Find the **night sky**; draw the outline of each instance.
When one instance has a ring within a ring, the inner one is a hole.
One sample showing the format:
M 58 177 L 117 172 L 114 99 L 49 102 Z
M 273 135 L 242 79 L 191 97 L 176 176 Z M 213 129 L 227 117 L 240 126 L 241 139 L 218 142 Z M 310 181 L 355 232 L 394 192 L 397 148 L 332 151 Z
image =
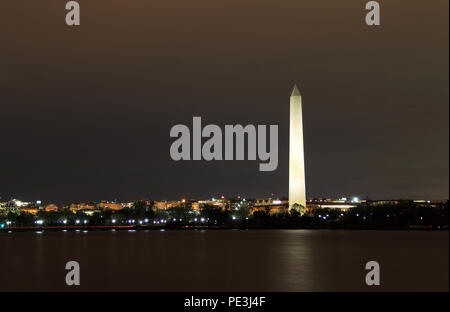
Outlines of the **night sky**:
M 407 0 L 381 1 L 381 27 L 368 27 L 364 21 L 366 0 L 265 1 L 261 0 L 126 0 L 81 0 L 81 27 L 65 26 L 65 0 L 47 0 L 33 1 L 1 0 L 0 9 L 0 195 L 3 199 L 16 198 L 56 203 L 107 199 L 132 200 L 141 198 L 176 199 L 185 196 L 200 198 L 221 195 L 231 196 L 240 194 L 251 197 L 288 196 L 289 96 L 294 83 L 298 83 L 303 99 L 307 197 L 354 195 L 373 198 L 425 198 L 446 199 L 449 195 L 449 141 L 448 0 L 416 1 Z M 258 161 L 172 161 L 168 150 L 172 142 L 168 132 L 173 125 L 181 123 L 192 127 L 192 116 L 201 116 L 203 124 L 279 124 L 279 166 L 275 172 L 259 172 Z

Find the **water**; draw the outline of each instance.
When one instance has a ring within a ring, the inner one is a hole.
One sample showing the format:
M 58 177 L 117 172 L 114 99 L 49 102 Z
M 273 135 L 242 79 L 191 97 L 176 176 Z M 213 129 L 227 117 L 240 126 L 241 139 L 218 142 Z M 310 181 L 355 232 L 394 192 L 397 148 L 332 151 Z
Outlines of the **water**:
M 299 230 L 236 230 L 168 231 L 123 231 L 55 232 L 45 231 L 40 234 L 33 232 L 0 233 L 0 291 L 47 291 L 64 290 L 101 291 L 368 291 L 373 290 L 396 291 L 449 291 L 449 232 L 395 231 Z M 371 260 L 379 261 L 381 268 L 381 285 L 377 288 L 365 286 L 365 263 Z M 79 261 L 81 269 L 81 285 L 76 288 L 65 286 L 65 263 L 71 260 Z

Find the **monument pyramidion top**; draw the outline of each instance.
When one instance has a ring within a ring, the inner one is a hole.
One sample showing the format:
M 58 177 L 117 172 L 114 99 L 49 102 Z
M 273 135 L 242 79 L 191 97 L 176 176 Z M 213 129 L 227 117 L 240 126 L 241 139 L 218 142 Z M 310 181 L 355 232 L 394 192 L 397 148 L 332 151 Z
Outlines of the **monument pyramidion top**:
M 301 96 L 298 88 L 296 84 L 295 83 L 292 91 L 291 96 Z

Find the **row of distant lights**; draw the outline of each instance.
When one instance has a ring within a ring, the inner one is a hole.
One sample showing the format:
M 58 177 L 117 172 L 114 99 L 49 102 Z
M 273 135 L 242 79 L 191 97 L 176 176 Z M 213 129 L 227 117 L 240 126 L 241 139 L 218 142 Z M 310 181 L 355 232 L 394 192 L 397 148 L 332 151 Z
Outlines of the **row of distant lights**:
M 168 220 L 164 219 L 160 219 L 162 220 L 155 220 L 154 219 L 153 224 L 164 224 L 168 222 Z M 193 221 L 196 222 L 202 222 L 209 221 L 209 219 L 201 218 L 194 218 Z M 319 215 L 318 217 L 325 220 L 331 216 L 328 214 L 323 216 Z M 147 223 L 150 221 L 147 219 L 143 220 L 139 220 L 138 223 L 140 224 Z M 36 224 L 40 225 L 44 224 L 44 220 L 36 220 L 35 223 Z M 128 220 L 128 224 L 135 224 L 137 220 L 132 219 Z M 80 220 L 76 220 L 74 224 L 80 224 L 81 222 Z M 6 225 L 10 225 L 13 223 L 10 221 L 6 221 Z M 237 216 L 232 216 L 232 220 L 237 220 Z M 116 222 L 115 218 L 110 221 L 114 224 L 116 223 Z M 175 217 L 171 220 L 176 223 L 177 219 Z M 63 220 L 62 222 L 63 224 L 67 224 L 67 220 Z M 83 224 L 87 224 L 88 222 L 87 220 L 83 220 Z M 360 218 L 360 216 L 359 212 L 355 215 Z M 389 214 L 385 216 L 388 218 L 391 216 Z M 344 216 L 343 212 L 342 214 L 341 212 L 340 216 Z M 420 217 L 420 220 L 423 220 L 423 217 Z M 180 219 L 178 219 L 180 222 L 182 221 L 181 217 Z M 366 218 L 364 215 L 363 219 L 365 220 Z M 248 216 L 244 219 L 248 220 Z M 2 224 L 2 227 L 4 227 L 4 224 Z
M 327 215 L 321 216 L 323 215 L 318 215 L 319 218 L 322 219 L 326 220 L 329 216 L 330 217 L 328 213 Z M 360 214 L 358 213 L 355 215 L 358 217 L 360 217 Z M 390 218 L 390 215 L 388 214 L 385 216 L 388 218 Z M 339 215 L 342 217 L 345 215 L 342 213 Z M 363 219 L 366 220 L 366 218 L 367 217 L 363 216 Z M 418 218 L 421 220 L 423 220 L 423 217 Z M 372 215 L 372 213 L 369 214 Z M 395 217 L 395 214 L 394 215 Z
M 170 220 L 164 219 L 160 219 L 162 220 L 153 220 L 153 224 L 164 224 L 168 222 Z M 194 218 L 193 221 L 196 222 L 202 222 L 209 221 L 209 217 L 208 219 L 203 218 Z M 139 220 L 138 223 L 140 224 L 149 223 L 149 219 L 145 219 L 143 220 Z M 136 224 L 136 220 L 134 219 L 130 219 L 126 222 L 129 224 Z M 36 219 L 35 224 L 42 225 L 44 224 L 44 220 L 37 220 Z M 172 222 L 183 221 L 183 219 L 182 218 L 178 219 L 174 218 L 173 217 Z M 112 218 L 111 222 L 116 225 L 117 220 Z M 80 224 L 81 222 L 80 220 L 76 220 L 74 224 Z M 66 224 L 69 222 L 66 220 L 60 221 L 64 224 Z M 7 221 L 5 225 L 11 225 L 11 221 Z M 83 220 L 83 224 L 87 224 L 88 222 L 87 220 Z M 232 219 L 234 220 L 238 219 L 234 216 L 232 216 Z
M 168 222 L 168 220 L 164 219 L 160 219 L 162 220 L 155 220 L 154 219 L 153 224 L 164 224 Z M 209 221 L 209 217 L 208 219 L 202 218 L 194 218 L 193 221 L 196 222 L 202 222 Z M 328 214 L 326 215 L 318 215 L 319 218 L 325 220 L 331 216 Z M 150 221 L 147 219 L 143 220 L 139 220 L 138 223 L 142 225 L 143 223 L 147 223 Z M 44 220 L 36 220 L 35 223 L 36 224 L 40 225 L 44 224 Z M 137 220 L 132 219 L 128 220 L 128 224 L 135 224 Z M 80 219 L 75 221 L 76 225 L 81 223 Z M 7 221 L 5 225 L 11 225 L 12 223 L 11 221 Z M 237 216 L 232 216 L 232 220 L 237 220 Z M 174 217 L 171 221 L 175 222 L 178 220 Z M 62 222 L 63 224 L 67 224 L 67 220 L 63 220 Z M 87 224 L 88 222 L 87 220 L 83 220 L 83 224 Z M 111 221 L 114 225 L 116 221 L 117 220 L 113 219 Z M 355 215 L 360 218 L 360 216 L 359 212 Z M 345 213 L 341 213 L 340 216 L 343 217 Z M 390 218 L 389 214 L 385 217 Z M 363 217 L 364 221 L 366 218 L 364 215 Z M 420 217 L 420 220 L 423 220 L 423 217 Z M 248 216 L 244 219 L 248 220 Z M 182 221 L 181 217 L 178 221 Z
M 153 220 L 153 224 L 167 223 L 169 221 L 165 219 L 160 219 L 162 220 Z M 145 219 L 143 220 L 138 220 L 137 223 L 141 224 L 148 223 L 149 223 L 149 219 Z M 135 219 L 130 219 L 126 221 L 128 222 L 126 223 L 131 224 L 136 224 L 136 221 Z M 117 222 L 116 219 L 112 219 L 111 221 L 114 225 Z M 172 221 L 175 222 L 178 220 L 174 218 Z M 182 219 L 179 219 L 179 221 L 182 221 Z
M 79 223 L 87 224 L 88 222 L 88 220 L 83 220 L 83 222 L 79 221 L 81 220 L 77 220 L 76 219 L 75 224 L 81 224 Z M 36 224 L 40 225 L 44 224 L 44 220 L 36 220 L 35 223 Z M 66 220 L 62 220 L 61 223 L 66 224 L 69 222 Z
M 168 222 L 168 220 L 164 219 L 160 219 L 162 220 L 153 220 L 153 224 L 164 224 Z M 209 221 L 209 217 L 208 219 L 203 218 L 194 218 L 193 221 L 196 222 L 202 222 Z M 0 224 L 0 228 L 3 228 L 12 224 L 11 220 L 4 223 Z M 76 219 L 75 224 L 88 224 L 88 220 L 77 220 Z M 34 223 L 38 225 L 42 225 L 44 224 L 44 220 L 39 219 L 41 220 L 36 220 Z M 140 224 L 149 223 L 149 219 L 145 219 L 143 220 L 139 220 L 138 223 Z M 129 224 L 136 224 L 136 220 L 132 219 L 131 219 L 126 222 Z M 173 217 L 172 222 L 177 222 L 177 220 L 181 222 L 184 220 L 182 218 L 178 219 L 174 218 Z M 116 219 L 111 219 L 112 224 L 116 224 Z M 69 222 L 66 220 L 62 220 L 61 223 L 66 224 Z M 232 216 L 232 220 L 236 220 L 238 219 L 236 216 Z M 244 219 L 248 220 L 248 216 Z
M 169 220 L 167 219 L 163 219 L 159 220 L 153 220 L 153 224 L 164 224 L 168 222 L 169 222 Z M 203 218 L 195 218 L 194 217 L 193 222 L 205 222 L 209 221 L 209 218 L 206 218 L 208 219 L 201 217 Z M 139 220 L 137 223 L 141 224 L 148 223 L 149 223 L 149 220 L 147 219 L 143 220 Z M 130 219 L 126 221 L 129 224 L 136 224 L 136 221 L 135 219 Z M 172 222 L 176 222 L 178 221 L 182 222 L 183 220 L 182 218 L 178 219 L 174 218 L 171 220 Z M 110 221 L 114 224 L 117 222 L 115 218 Z M 232 220 L 237 220 L 237 218 L 236 216 L 232 216 Z M 246 219 L 248 220 L 248 216 Z
M 134 224 L 138 223 L 140 224 L 149 223 L 149 219 L 139 220 L 138 219 L 137 223 L 135 219 L 130 219 L 126 221 L 129 224 Z M 153 220 L 153 224 L 163 224 L 168 222 L 170 220 L 166 219 L 162 219 L 160 220 Z M 180 218 L 180 219 L 173 218 L 172 221 L 173 222 L 182 221 L 184 220 Z M 116 224 L 117 220 L 116 219 L 112 219 L 111 222 L 114 224 Z M 201 222 L 205 222 L 205 218 L 200 218 Z M 196 218 L 193 220 L 196 222 L 199 220 Z

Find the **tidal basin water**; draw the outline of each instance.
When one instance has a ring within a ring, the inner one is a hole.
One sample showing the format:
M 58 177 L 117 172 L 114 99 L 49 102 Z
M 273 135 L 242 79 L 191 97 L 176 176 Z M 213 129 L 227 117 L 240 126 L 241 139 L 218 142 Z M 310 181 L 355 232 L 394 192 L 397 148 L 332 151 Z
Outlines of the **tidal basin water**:
M 0 291 L 186 291 L 435 291 L 449 291 L 449 232 L 329 230 L 168 230 L 164 231 L 121 231 L 57 232 L 45 231 L 40 234 L 33 232 L 0 233 Z M 381 268 L 381 286 L 369 287 L 365 285 L 365 263 L 372 260 L 378 261 Z M 68 287 L 65 283 L 65 263 L 71 260 L 79 261 L 81 271 L 81 285 Z

